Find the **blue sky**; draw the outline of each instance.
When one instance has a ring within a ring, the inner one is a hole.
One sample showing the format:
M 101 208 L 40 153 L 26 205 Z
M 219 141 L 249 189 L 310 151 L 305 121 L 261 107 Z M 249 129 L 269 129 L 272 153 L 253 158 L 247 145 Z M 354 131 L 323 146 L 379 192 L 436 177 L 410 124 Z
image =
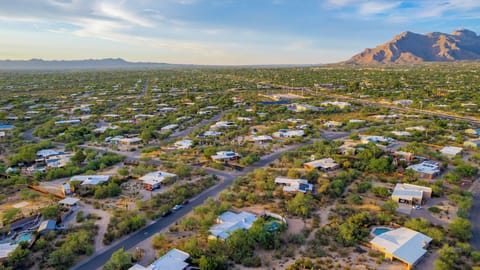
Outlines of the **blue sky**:
M 480 23 L 480 0 L 474 0 L 307 0 L 64 0 L 0 0 L 0 59 L 28 59 L 32 58 L 53 59 L 122 58 L 131 61 L 207 64 L 304 64 L 327 63 L 341 61 L 364 49 L 388 41 L 395 35 L 407 30 L 420 33 L 437 31 L 448 33 L 460 28 L 466 28 L 478 32 Z

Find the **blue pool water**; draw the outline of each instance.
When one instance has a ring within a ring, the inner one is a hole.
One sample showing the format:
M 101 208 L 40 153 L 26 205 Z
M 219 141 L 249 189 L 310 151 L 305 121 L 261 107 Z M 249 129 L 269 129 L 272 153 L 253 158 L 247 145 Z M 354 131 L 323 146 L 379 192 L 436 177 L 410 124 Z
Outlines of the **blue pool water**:
M 390 231 L 391 229 L 383 227 L 377 227 L 379 228 L 375 228 L 372 230 L 372 234 L 376 236 L 377 236 L 386 232 Z
M 30 240 L 32 236 L 32 234 L 28 233 L 27 234 L 23 234 L 21 235 L 17 238 L 17 242 L 28 241 L 26 242 L 30 241 Z

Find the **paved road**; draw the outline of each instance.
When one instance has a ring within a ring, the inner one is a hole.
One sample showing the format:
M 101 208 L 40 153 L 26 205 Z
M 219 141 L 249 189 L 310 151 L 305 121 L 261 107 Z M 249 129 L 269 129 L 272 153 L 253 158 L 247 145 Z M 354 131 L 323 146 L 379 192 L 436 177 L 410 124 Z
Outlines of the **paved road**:
M 32 129 L 29 129 L 23 132 L 23 136 L 24 140 L 28 141 L 37 142 L 40 140 L 37 137 L 33 136 L 34 128 L 30 128 Z
M 111 256 L 113 252 L 121 248 L 126 250 L 130 249 L 142 241 L 148 238 L 154 234 L 162 230 L 167 228 L 186 215 L 195 207 L 204 203 L 205 200 L 210 197 L 217 197 L 218 194 L 232 184 L 235 178 L 242 176 L 258 168 L 264 167 L 271 163 L 280 157 L 282 153 L 296 149 L 305 145 L 313 143 L 313 139 L 304 144 L 292 145 L 285 147 L 274 153 L 265 156 L 251 166 L 239 172 L 228 172 L 207 168 L 205 171 L 223 178 L 223 181 L 219 184 L 203 192 L 192 200 L 190 203 L 183 208 L 169 216 L 160 218 L 144 228 L 130 235 L 116 243 L 110 247 L 91 257 L 72 268 L 72 270 L 91 269 L 97 269 L 103 266 Z M 340 137 L 344 135 L 336 135 Z
M 143 86 L 142 90 L 142 94 L 141 95 L 145 97 L 147 92 L 148 84 L 148 79 L 146 79 Z
M 474 182 L 474 183 L 470 189 L 472 193 L 473 197 L 473 202 L 472 206 L 470 210 L 469 217 L 470 222 L 472 225 L 472 237 L 470 240 L 470 242 L 473 248 L 480 251 L 480 178 Z

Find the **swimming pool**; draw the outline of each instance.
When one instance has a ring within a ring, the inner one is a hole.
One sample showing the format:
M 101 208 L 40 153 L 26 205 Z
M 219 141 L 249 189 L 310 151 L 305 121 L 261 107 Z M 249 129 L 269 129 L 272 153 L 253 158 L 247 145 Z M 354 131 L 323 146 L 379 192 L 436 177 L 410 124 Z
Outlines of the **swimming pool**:
M 29 242 L 32 237 L 32 234 L 31 233 L 27 233 L 25 234 L 19 235 L 16 240 L 19 243 L 23 241 Z
M 377 236 L 386 232 L 390 231 L 392 229 L 385 227 L 374 227 L 376 228 L 372 229 L 371 233 L 373 236 Z

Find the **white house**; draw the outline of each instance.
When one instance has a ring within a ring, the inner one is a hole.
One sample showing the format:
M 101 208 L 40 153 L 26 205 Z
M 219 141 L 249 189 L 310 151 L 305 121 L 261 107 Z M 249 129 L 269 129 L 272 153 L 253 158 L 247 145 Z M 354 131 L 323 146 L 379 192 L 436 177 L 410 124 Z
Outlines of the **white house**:
M 350 106 L 352 105 L 348 102 L 331 101 L 325 101 L 327 102 L 322 102 L 321 105 L 324 106 L 335 106 L 340 108 L 342 109 Z
M 433 239 L 423 234 L 407 228 L 401 228 L 385 232 L 377 236 L 370 241 L 371 247 L 384 253 L 386 258 L 391 260 L 395 259 L 399 260 L 407 265 L 407 269 L 412 269 L 427 252 L 428 245 Z
M 217 217 L 217 224 L 210 228 L 210 232 L 214 238 L 226 240 L 233 231 L 241 229 L 247 230 L 251 228 L 253 224 L 257 219 L 257 216 L 251 213 L 246 212 L 236 213 L 228 211 Z
M 173 131 L 177 129 L 178 129 L 179 125 L 175 124 L 171 124 L 166 126 L 165 126 L 160 129 L 162 132 Z
M 111 177 L 111 175 L 78 175 L 70 178 L 70 181 L 80 181 L 81 183 L 81 185 L 87 185 L 92 186 L 97 185 L 103 183 L 105 183 L 109 181 Z
M 217 130 L 220 129 L 224 129 L 233 128 L 237 126 L 234 122 L 226 121 L 220 121 L 211 126 L 211 129 Z
M 170 178 L 178 176 L 176 174 L 160 171 L 155 171 L 147 174 L 139 178 L 143 183 L 144 184 L 146 189 L 149 190 L 153 190 L 159 188 L 161 183 L 168 177 Z
M 258 136 L 252 135 L 250 136 L 248 136 L 247 140 L 251 142 L 263 144 L 261 143 L 264 143 L 270 142 L 274 139 L 271 136 L 267 135 L 262 135 Z
M 407 131 L 392 131 L 391 133 L 397 136 L 404 136 L 406 137 L 411 136 L 411 133 Z
M 432 161 L 424 161 L 421 163 L 412 165 L 408 167 L 407 168 L 407 169 L 411 169 L 416 172 L 421 176 L 419 177 L 425 177 L 431 179 L 440 174 L 440 165 L 438 162 Z
M 331 158 L 322 158 L 324 159 L 315 160 L 310 162 L 304 163 L 305 170 L 306 169 L 310 170 L 317 169 L 323 171 L 331 171 L 340 168 L 340 165 L 337 163 Z
M 204 131 L 206 132 L 197 135 L 198 138 L 211 137 L 217 137 L 221 135 L 222 134 L 221 132 L 213 131 Z
M 191 140 L 180 140 L 182 141 L 178 141 L 174 143 L 174 147 L 177 149 L 181 149 L 183 150 L 191 148 L 193 145 L 193 141 Z
M 283 185 L 283 191 L 288 192 L 300 192 L 304 193 L 308 191 L 312 191 L 313 189 L 313 185 L 308 183 L 308 180 L 304 179 L 293 179 L 281 177 L 276 177 L 275 179 L 275 183 Z
M 305 135 L 304 130 L 295 130 L 281 129 L 277 132 L 275 132 L 271 135 L 274 137 L 281 138 L 288 138 L 301 137 Z
M 445 155 L 449 157 L 453 157 L 458 155 L 462 153 L 464 148 L 458 147 L 447 146 L 443 148 L 439 151 L 444 155 Z
M 422 205 L 425 200 L 431 198 L 432 190 L 431 188 L 427 187 L 409 184 L 403 183 L 397 183 L 391 196 L 392 200 L 401 203 L 406 203 L 414 205 Z
M 222 161 L 226 162 L 227 161 L 236 160 L 241 158 L 241 155 L 238 154 L 232 151 L 220 151 L 215 154 L 217 155 L 212 155 L 211 158 L 214 161 Z
M 174 248 L 158 259 L 153 262 L 149 266 L 145 267 L 139 264 L 136 264 L 129 268 L 129 270 L 185 270 L 189 265 L 186 261 L 191 256 L 185 252 L 178 249 Z
M 340 127 L 344 124 L 343 123 L 336 121 L 327 121 L 322 125 L 328 128 Z

